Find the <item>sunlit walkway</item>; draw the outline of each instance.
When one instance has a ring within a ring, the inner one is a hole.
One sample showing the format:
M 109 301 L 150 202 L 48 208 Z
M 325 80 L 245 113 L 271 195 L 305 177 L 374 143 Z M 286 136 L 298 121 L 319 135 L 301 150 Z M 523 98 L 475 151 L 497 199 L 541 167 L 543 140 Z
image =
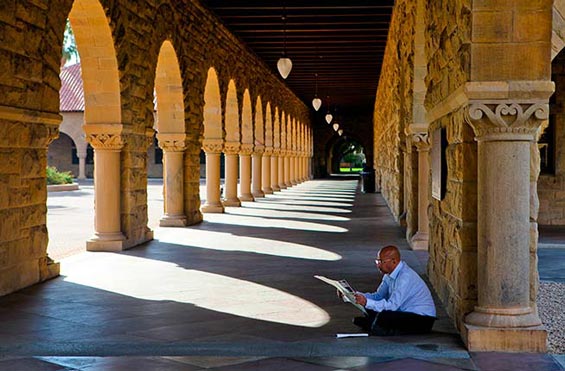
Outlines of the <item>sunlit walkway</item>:
M 408 250 L 402 230 L 395 224 L 380 194 L 359 194 L 356 180 L 310 181 L 237 208 L 227 208 L 225 214 L 206 214 L 204 224 L 185 228 L 155 228 L 155 241 L 121 253 L 83 253 L 62 260 L 61 277 L 0 299 L 0 356 L 0 370 L 110 370 L 196 370 L 207 369 L 230 370 L 256 370 L 419 369 L 423 370 L 502 369 L 507 368 L 485 368 L 493 360 L 487 355 L 469 355 L 437 301 L 439 318 L 431 335 L 382 338 L 363 338 L 335 339 L 336 333 L 357 332 L 350 319 L 358 314 L 353 306 L 339 302 L 332 288 L 313 278 L 315 274 L 347 279 L 358 291 L 370 291 L 376 287 L 378 276 L 373 260 L 377 249 L 384 244 L 396 244 L 403 249 L 403 258 L 421 273 L 425 271 L 426 254 Z M 551 357 L 543 355 L 499 355 L 519 369 L 525 362 L 534 368 L 549 370 L 555 365 Z M 78 216 L 61 214 L 61 225 L 70 228 Z M 76 197 L 75 204 L 80 210 L 81 197 Z

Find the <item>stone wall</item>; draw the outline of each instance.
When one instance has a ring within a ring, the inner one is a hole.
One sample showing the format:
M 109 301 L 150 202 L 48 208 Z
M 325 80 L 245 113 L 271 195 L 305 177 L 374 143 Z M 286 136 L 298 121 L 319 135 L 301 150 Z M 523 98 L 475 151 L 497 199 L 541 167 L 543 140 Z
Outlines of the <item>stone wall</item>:
M 376 169 L 376 182 L 392 212 L 394 218 L 398 221 L 404 210 L 404 186 L 403 182 L 405 141 L 405 128 L 411 121 L 412 115 L 413 77 L 413 34 L 415 22 L 416 4 L 412 1 L 397 1 L 392 16 L 377 92 L 373 119 L 374 127 L 374 165 Z
M 244 46 L 208 11 L 198 1 L 136 0 L 112 1 L 76 0 L 76 2 L 103 9 L 105 16 L 102 20 L 109 23 L 113 45 L 79 45 L 79 53 L 90 56 L 100 51 L 115 51 L 119 80 L 120 122 L 105 122 L 105 124 L 121 125 L 121 138 L 124 144 L 121 154 L 121 230 L 126 238 L 125 247 L 131 247 L 151 239 L 147 226 L 147 151 L 153 135 L 153 97 L 155 73 L 160 47 L 165 40 L 170 40 L 177 54 L 184 88 L 185 124 L 188 146 L 185 153 L 184 190 L 185 213 L 190 223 L 201 222 L 199 192 L 201 135 L 203 131 L 203 95 L 208 69 L 213 67 L 218 71 L 220 88 L 224 98 L 230 78 L 237 82 L 238 95 L 248 88 L 254 101 L 259 94 L 265 104 L 269 102 L 304 123 L 309 124 L 308 109 L 280 80 L 268 67 Z M 56 137 L 61 118 L 59 114 L 59 76 L 63 31 L 73 0 L 5 0 L 0 7 L 0 31 L 3 41 L 0 48 L 0 123 L 4 129 L 0 135 L 0 186 L 0 212 L 3 222 L 0 228 L 0 295 L 7 293 L 40 281 L 53 275 L 46 253 L 47 242 L 45 169 L 48 143 Z M 96 26 L 92 24 L 74 24 L 75 34 L 78 28 Z M 99 64 L 112 61 L 100 59 Z M 85 95 L 87 106 L 90 99 Z
M 445 197 L 441 200 L 433 199 L 429 210 L 430 222 L 430 256 L 428 268 L 429 277 L 436 291 L 456 325 L 460 327 L 465 314 L 472 310 L 477 300 L 476 274 L 477 229 L 477 149 L 472 128 L 464 120 L 464 107 L 453 108 L 449 107 L 450 96 L 457 95 L 457 91 L 468 81 L 470 72 L 471 1 L 457 2 L 446 8 L 444 2 L 429 1 L 426 10 L 426 53 L 428 60 L 428 73 L 426 77 L 427 92 L 425 105 L 431 119 L 429 132 L 433 133 L 438 128 L 446 128 L 448 146 L 444 153 L 447 163 L 447 176 Z
M 539 177 L 537 187 L 539 199 L 539 208 L 538 223 L 542 225 L 565 225 L 565 119 L 564 115 L 565 95 L 565 57 L 564 53 L 560 53 L 552 62 L 552 79 L 555 84 L 555 91 L 550 108 L 550 119 L 553 124 L 554 146 L 554 154 L 555 174 L 541 174 Z

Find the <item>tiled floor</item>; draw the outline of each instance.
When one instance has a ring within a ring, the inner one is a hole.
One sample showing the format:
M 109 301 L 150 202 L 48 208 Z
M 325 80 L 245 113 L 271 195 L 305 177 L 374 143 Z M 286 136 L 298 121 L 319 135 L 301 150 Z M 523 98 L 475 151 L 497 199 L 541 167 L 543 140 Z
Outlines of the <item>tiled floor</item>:
M 402 231 L 393 221 L 380 194 L 359 194 L 355 180 L 336 181 L 310 181 L 237 208 L 227 208 L 225 214 L 208 214 L 201 225 L 184 228 L 155 228 L 155 241 L 121 253 L 85 253 L 62 260 L 62 277 L 0 299 L 0 370 L 291 370 L 559 370 L 560 366 L 548 355 L 468 353 L 438 302 L 439 319 L 430 335 L 383 338 L 335 338 L 336 333 L 356 332 L 350 318 L 358 314 L 352 306 L 340 302 L 331 287 L 312 277 L 316 274 L 345 279 L 362 292 L 376 288 L 378 276 L 373 260 L 378 247 L 392 242 L 402 248 L 403 258 L 421 274 L 425 271 L 426 254 L 409 251 Z M 76 216 L 62 212 L 58 215 L 61 226 Z

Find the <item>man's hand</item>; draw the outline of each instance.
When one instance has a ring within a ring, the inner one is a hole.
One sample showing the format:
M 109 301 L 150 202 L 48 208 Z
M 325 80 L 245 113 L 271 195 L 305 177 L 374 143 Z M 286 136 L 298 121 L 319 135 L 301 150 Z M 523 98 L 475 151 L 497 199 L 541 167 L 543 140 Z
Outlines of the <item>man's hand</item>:
M 366 305 L 367 301 L 366 297 L 363 294 L 357 293 L 356 292 L 355 297 L 356 303 L 361 305 L 364 306 Z

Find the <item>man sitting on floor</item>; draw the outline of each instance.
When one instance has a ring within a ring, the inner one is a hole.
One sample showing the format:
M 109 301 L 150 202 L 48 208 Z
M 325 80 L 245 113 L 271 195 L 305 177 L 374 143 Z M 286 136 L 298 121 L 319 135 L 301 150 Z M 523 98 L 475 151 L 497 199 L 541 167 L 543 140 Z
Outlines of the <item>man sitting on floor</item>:
M 367 317 L 356 317 L 353 322 L 372 335 L 385 336 L 407 334 L 418 334 L 430 332 L 436 317 L 435 306 L 430 291 L 420 276 L 401 259 L 400 253 L 397 247 L 391 245 L 381 248 L 375 261 L 380 271 L 384 274 L 382 281 L 376 292 L 372 293 L 356 293 L 355 298 L 357 303 L 365 307 L 368 313 Z

